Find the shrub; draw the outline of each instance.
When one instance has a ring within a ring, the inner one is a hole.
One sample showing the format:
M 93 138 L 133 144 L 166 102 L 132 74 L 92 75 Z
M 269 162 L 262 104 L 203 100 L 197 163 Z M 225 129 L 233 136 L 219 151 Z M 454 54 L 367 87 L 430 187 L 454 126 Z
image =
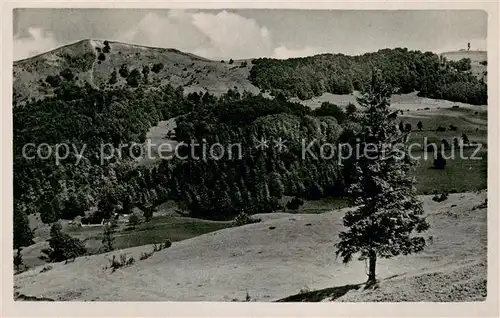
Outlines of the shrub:
M 102 211 L 99 211 L 95 212 L 86 217 L 81 218 L 81 223 L 84 224 L 99 224 L 103 222 L 104 216 Z
M 346 114 L 342 108 L 334 104 L 327 102 L 323 102 L 320 107 L 314 110 L 313 113 L 316 116 L 331 116 L 337 119 L 338 123 L 343 123 L 346 117 Z
M 116 255 L 113 255 L 112 259 L 108 261 L 110 261 L 110 267 L 112 268 L 112 272 L 116 271 L 116 269 L 126 266 L 130 266 L 134 264 L 136 262 L 135 261 L 134 257 L 127 258 L 127 255 L 125 254 L 120 254 L 120 260 L 117 260 Z
M 131 214 L 129 217 L 128 224 L 133 228 L 139 224 L 139 217 L 135 214 Z
M 173 245 L 172 244 L 171 240 L 167 239 L 164 243 L 164 248 L 169 248 Z
M 139 86 L 139 82 L 141 78 L 141 73 L 136 69 L 135 69 L 131 71 L 127 78 L 127 84 L 132 87 L 137 87 Z
M 462 134 L 461 139 L 462 139 L 464 144 L 469 144 L 469 140 L 466 134 L 464 134 L 466 133 Z
M 353 115 L 357 112 L 357 108 L 354 104 L 350 103 L 349 103 L 346 108 L 346 113 L 348 117 L 351 117 Z
M 148 222 L 153 218 L 154 208 L 153 206 L 150 206 L 146 207 L 142 207 L 143 209 L 143 215 L 146 221 L 147 222 Z
M 116 261 L 116 257 L 114 254 L 111 261 L 110 259 L 110 267 L 111 267 L 113 272 L 117 269 L 123 266 L 124 266 L 124 264 L 120 262 L 117 259 Z
M 61 79 L 59 75 L 48 75 L 45 80 L 46 82 L 54 88 L 59 86 L 61 83 Z
M 110 48 L 109 43 L 108 41 L 104 41 L 104 47 L 102 51 L 105 53 L 109 53 L 110 52 Z
M 476 206 L 474 206 L 472 210 L 480 209 L 484 209 L 487 208 L 487 199 L 485 199 L 484 202 Z
M 299 296 L 301 294 L 305 294 L 310 293 L 311 290 L 310 289 L 306 284 L 303 289 L 302 287 L 299 292 Z
M 144 260 L 149 258 L 150 257 L 154 254 L 154 251 L 153 251 L 149 253 L 145 252 L 141 253 L 140 260 Z
M 233 224 L 234 227 L 241 226 L 249 224 L 257 223 L 261 221 L 261 219 L 255 218 L 253 218 L 244 212 L 242 212 L 234 219 Z
M 98 60 L 100 61 L 104 61 L 106 58 L 104 53 L 100 53 L 98 56 Z
M 433 165 L 434 163 L 434 168 L 439 169 L 444 169 L 446 165 L 446 161 L 443 157 L 441 153 L 438 153 L 435 159 L 434 160 Z
M 440 126 L 435 130 L 438 132 L 442 132 L 446 131 L 446 128 L 441 126 Z
M 296 197 L 295 197 L 285 205 L 288 210 L 297 210 L 298 208 L 304 204 L 304 200 L 300 198 Z
M 54 223 L 50 229 L 49 248 L 41 251 L 47 254 L 47 258 L 51 261 L 55 261 L 57 262 L 75 258 L 81 256 L 85 255 L 87 251 L 83 243 L 78 238 L 74 238 L 67 234 L 62 232 L 62 226 L 58 223 Z
M 241 62 L 240 68 L 241 67 L 246 67 L 248 65 L 247 62 L 248 61 L 245 61 Z
M 134 264 L 135 262 L 135 261 L 134 257 L 131 257 L 127 260 L 126 265 L 129 266 L 130 266 Z
M 423 128 L 423 125 L 421 121 L 420 120 L 417 124 L 417 127 L 421 132 Z
M 145 65 L 142 70 L 142 75 L 143 73 L 144 77 L 147 77 L 150 71 L 150 69 L 148 65 Z
M 126 78 L 128 77 L 129 73 L 128 66 L 126 64 L 122 64 L 119 70 L 119 73 L 121 77 Z
M 48 271 L 52 269 L 53 269 L 53 267 L 49 265 L 44 267 L 43 268 L 40 272 L 41 273 L 47 272 Z
M 117 83 L 117 73 L 115 69 L 111 74 L 111 76 L 108 83 L 112 85 Z
M 408 123 L 405 125 L 405 131 L 407 132 L 411 132 L 412 128 L 412 125 Z
M 448 194 L 446 193 L 442 193 L 441 195 L 437 194 L 431 199 L 434 201 L 438 202 L 442 202 L 446 200 L 447 200 L 448 196 Z
M 67 80 L 71 81 L 74 77 L 74 75 L 70 68 L 65 68 L 59 73 L 60 75 L 61 76 Z
M 229 61 L 229 64 L 233 64 L 234 62 L 233 58 L 232 60 L 231 58 Z
M 450 66 L 451 66 L 458 70 L 459 71 L 463 71 L 461 72 L 467 71 L 471 69 L 471 59 L 467 58 L 463 58 L 458 61 L 449 61 Z
M 164 65 L 161 63 L 157 63 L 155 64 L 154 64 L 151 70 L 152 72 L 157 73 L 158 73 L 163 69 Z
M 457 127 L 453 125 L 450 125 L 449 128 L 451 131 L 456 131 L 457 129 Z

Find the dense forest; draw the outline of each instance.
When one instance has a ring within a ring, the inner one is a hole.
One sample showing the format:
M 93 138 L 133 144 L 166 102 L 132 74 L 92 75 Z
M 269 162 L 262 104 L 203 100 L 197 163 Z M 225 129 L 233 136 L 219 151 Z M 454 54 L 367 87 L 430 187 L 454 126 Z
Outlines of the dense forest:
M 117 186 L 118 179 L 130 179 L 132 174 L 136 173 L 136 167 L 130 160 L 126 160 L 128 149 L 122 149 L 125 159 L 120 160 L 101 162 L 101 145 L 109 143 L 115 145 L 145 142 L 147 130 L 160 120 L 173 117 L 182 112 L 184 99 L 182 89 L 177 89 L 167 86 L 160 90 L 151 90 L 146 93 L 141 89 L 100 91 L 89 86 L 79 87 L 69 82 L 62 86 L 56 92 L 55 96 L 13 108 L 14 152 L 14 215 L 21 215 L 18 220 L 23 221 L 23 215 L 40 212 L 43 223 L 50 223 L 62 218 L 71 219 L 79 215 L 83 215 L 89 208 L 97 205 L 102 210 L 109 210 L 114 201 L 109 199 L 109 189 L 122 195 L 123 209 L 127 209 L 128 201 L 133 201 L 134 193 Z M 58 144 L 68 144 L 69 154 L 65 159 L 64 153 L 68 149 L 56 148 Z M 55 162 L 56 150 L 64 158 Z M 36 148 L 43 143 L 49 146 Z
M 358 56 L 348 56 L 341 54 L 325 54 L 308 57 L 282 60 L 263 58 L 253 60 L 254 65 L 251 70 L 250 79 L 254 85 L 273 94 L 282 93 L 288 97 L 297 97 L 301 99 L 307 99 L 327 92 L 335 94 L 350 94 L 355 90 L 359 90 L 366 84 L 370 77 L 371 69 L 376 68 L 380 69 L 386 82 L 392 86 L 394 92 L 403 93 L 418 91 L 420 96 L 474 104 L 487 104 L 487 86 L 482 79 L 478 79 L 471 74 L 471 59 L 463 59 L 459 61 L 448 61 L 444 58 L 431 52 L 410 51 L 402 48 L 380 50 L 374 53 L 369 53 Z
M 341 167 L 335 159 L 337 154 L 333 153 L 323 157 L 319 156 L 319 145 L 326 143 L 336 145 L 344 131 L 343 127 L 334 116 L 317 116 L 303 105 L 287 102 L 285 98 L 267 99 L 260 95 L 242 94 L 231 92 L 212 102 L 204 102 L 202 95 L 198 100 L 195 112 L 191 112 L 179 120 L 176 132 L 177 140 L 186 143 L 205 144 L 207 149 L 216 144 L 228 145 L 219 151 L 220 156 L 208 155 L 205 160 L 196 160 L 203 157 L 203 147 L 197 147 L 189 155 L 187 160 L 164 161 L 158 168 L 160 174 L 169 176 L 164 178 L 167 182 L 174 180 L 175 186 L 171 188 L 172 198 L 182 201 L 193 216 L 216 219 L 233 217 L 240 212 L 253 213 L 271 212 L 284 207 L 281 198 L 285 195 L 303 197 L 309 199 L 318 199 L 328 195 L 341 195 L 344 191 L 344 181 Z M 307 145 L 312 142 L 311 152 L 316 155 L 302 156 L 303 143 Z M 285 143 L 283 148 L 276 146 L 280 139 Z M 267 147 L 261 147 L 262 140 L 268 141 Z M 196 94 L 191 94 L 192 100 L 196 99 Z M 240 144 L 240 148 L 230 146 Z
M 96 219 L 108 218 L 114 213 L 130 213 L 132 208 L 139 207 L 148 218 L 156 206 L 170 199 L 176 200 L 183 209 L 192 216 L 214 219 L 229 218 L 243 211 L 250 213 L 269 212 L 282 207 L 281 199 L 285 194 L 314 199 L 320 198 L 327 194 L 342 193 L 344 188 L 341 169 L 335 160 L 301 160 L 301 140 L 315 140 L 336 143 L 344 133 L 343 122 L 348 127 L 356 126 L 341 109 L 328 103 L 315 112 L 300 104 L 288 102 L 283 96 L 268 100 L 261 95 L 243 94 L 231 90 L 221 97 L 194 93 L 184 96 L 182 89 L 166 86 L 156 90 L 132 89 L 99 90 L 90 86 L 78 87 L 69 83 L 62 84 L 54 96 L 15 107 L 13 112 L 14 132 L 14 211 L 21 234 L 27 229 L 22 226 L 27 214 L 40 212 L 43 223 L 48 223 L 83 215 L 92 208 L 97 208 Z M 185 151 L 186 159 L 165 159 L 156 166 L 145 167 L 127 157 L 129 148 L 121 148 L 122 160 L 101 160 L 101 145 L 110 143 L 116 148 L 123 144 L 144 143 L 149 128 L 160 121 L 177 116 L 176 140 L 188 144 L 204 141 L 208 146 L 216 142 L 223 145 L 241 143 L 241 158 L 210 158 L 198 161 L 197 152 Z M 280 153 L 272 143 L 281 137 L 286 141 L 287 151 Z M 266 149 L 256 149 L 256 141 L 266 137 L 271 145 Z M 57 149 L 57 144 L 68 144 L 69 155 L 64 157 L 64 148 Z M 62 157 L 58 162 L 54 158 L 56 150 Z M 35 148 L 44 143 L 51 146 Z M 311 151 L 318 151 L 317 146 L 311 147 Z M 20 237 L 17 244 L 25 244 Z

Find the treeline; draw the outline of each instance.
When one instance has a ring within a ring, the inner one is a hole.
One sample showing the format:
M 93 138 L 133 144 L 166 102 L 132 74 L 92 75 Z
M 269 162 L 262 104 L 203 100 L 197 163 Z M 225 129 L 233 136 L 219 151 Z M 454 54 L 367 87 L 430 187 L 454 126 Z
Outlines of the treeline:
M 373 53 L 369 53 L 358 56 L 348 56 L 341 54 L 325 54 L 308 57 L 282 60 L 263 58 L 253 60 L 254 65 L 250 72 L 250 79 L 253 84 L 264 90 L 268 90 L 274 95 L 281 93 L 288 97 L 297 97 L 301 99 L 308 99 L 326 92 L 337 94 L 348 94 L 356 90 L 361 90 L 369 80 L 372 68 L 377 68 L 381 70 L 385 82 L 392 87 L 393 92 L 404 93 L 419 91 L 420 96 L 445 99 L 453 101 L 475 104 L 487 104 L 487 86 L 484 81 L 473 76 L 470 71 L 470 59 L 465 59 L 458 61 L 449 61 L 431 52 L 410 51 L 402 48 L 395 49 L 386 49 Z

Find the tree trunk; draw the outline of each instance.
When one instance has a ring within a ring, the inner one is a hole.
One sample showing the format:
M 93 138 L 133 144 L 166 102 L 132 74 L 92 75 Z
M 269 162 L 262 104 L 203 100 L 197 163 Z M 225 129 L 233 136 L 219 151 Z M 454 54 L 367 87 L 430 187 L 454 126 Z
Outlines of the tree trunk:
M 369 257 L 369 266 L 368 281 L 369 283 L 373 283 L 376 282 L 376 273 L 375 275 L 376 267 L 376 253 L 373 251 L 371 251 Z

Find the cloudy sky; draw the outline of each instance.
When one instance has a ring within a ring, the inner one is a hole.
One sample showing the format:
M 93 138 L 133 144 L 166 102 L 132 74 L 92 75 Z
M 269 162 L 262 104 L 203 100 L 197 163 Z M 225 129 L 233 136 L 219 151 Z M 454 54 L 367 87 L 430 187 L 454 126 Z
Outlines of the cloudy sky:
M 151 46 L 175 48 L 213 59 L 264 57 L 286 58 L 327 52 L 332 53 L 357 54 L 374 51 L 383 48 L 404 47 L 426 51 L 440 52 L 465 48 L 470 41 L 472 49 L 486 49 L 487 15 L 484 11 L 465 10 L 461 11 L 351 11 L 256 10 L 214 10 L 96 9 L 15 9 L 14 14 L 14 56 L 16 60 L 35 55 L 66 44 L 87 38 L 114 40 Z

